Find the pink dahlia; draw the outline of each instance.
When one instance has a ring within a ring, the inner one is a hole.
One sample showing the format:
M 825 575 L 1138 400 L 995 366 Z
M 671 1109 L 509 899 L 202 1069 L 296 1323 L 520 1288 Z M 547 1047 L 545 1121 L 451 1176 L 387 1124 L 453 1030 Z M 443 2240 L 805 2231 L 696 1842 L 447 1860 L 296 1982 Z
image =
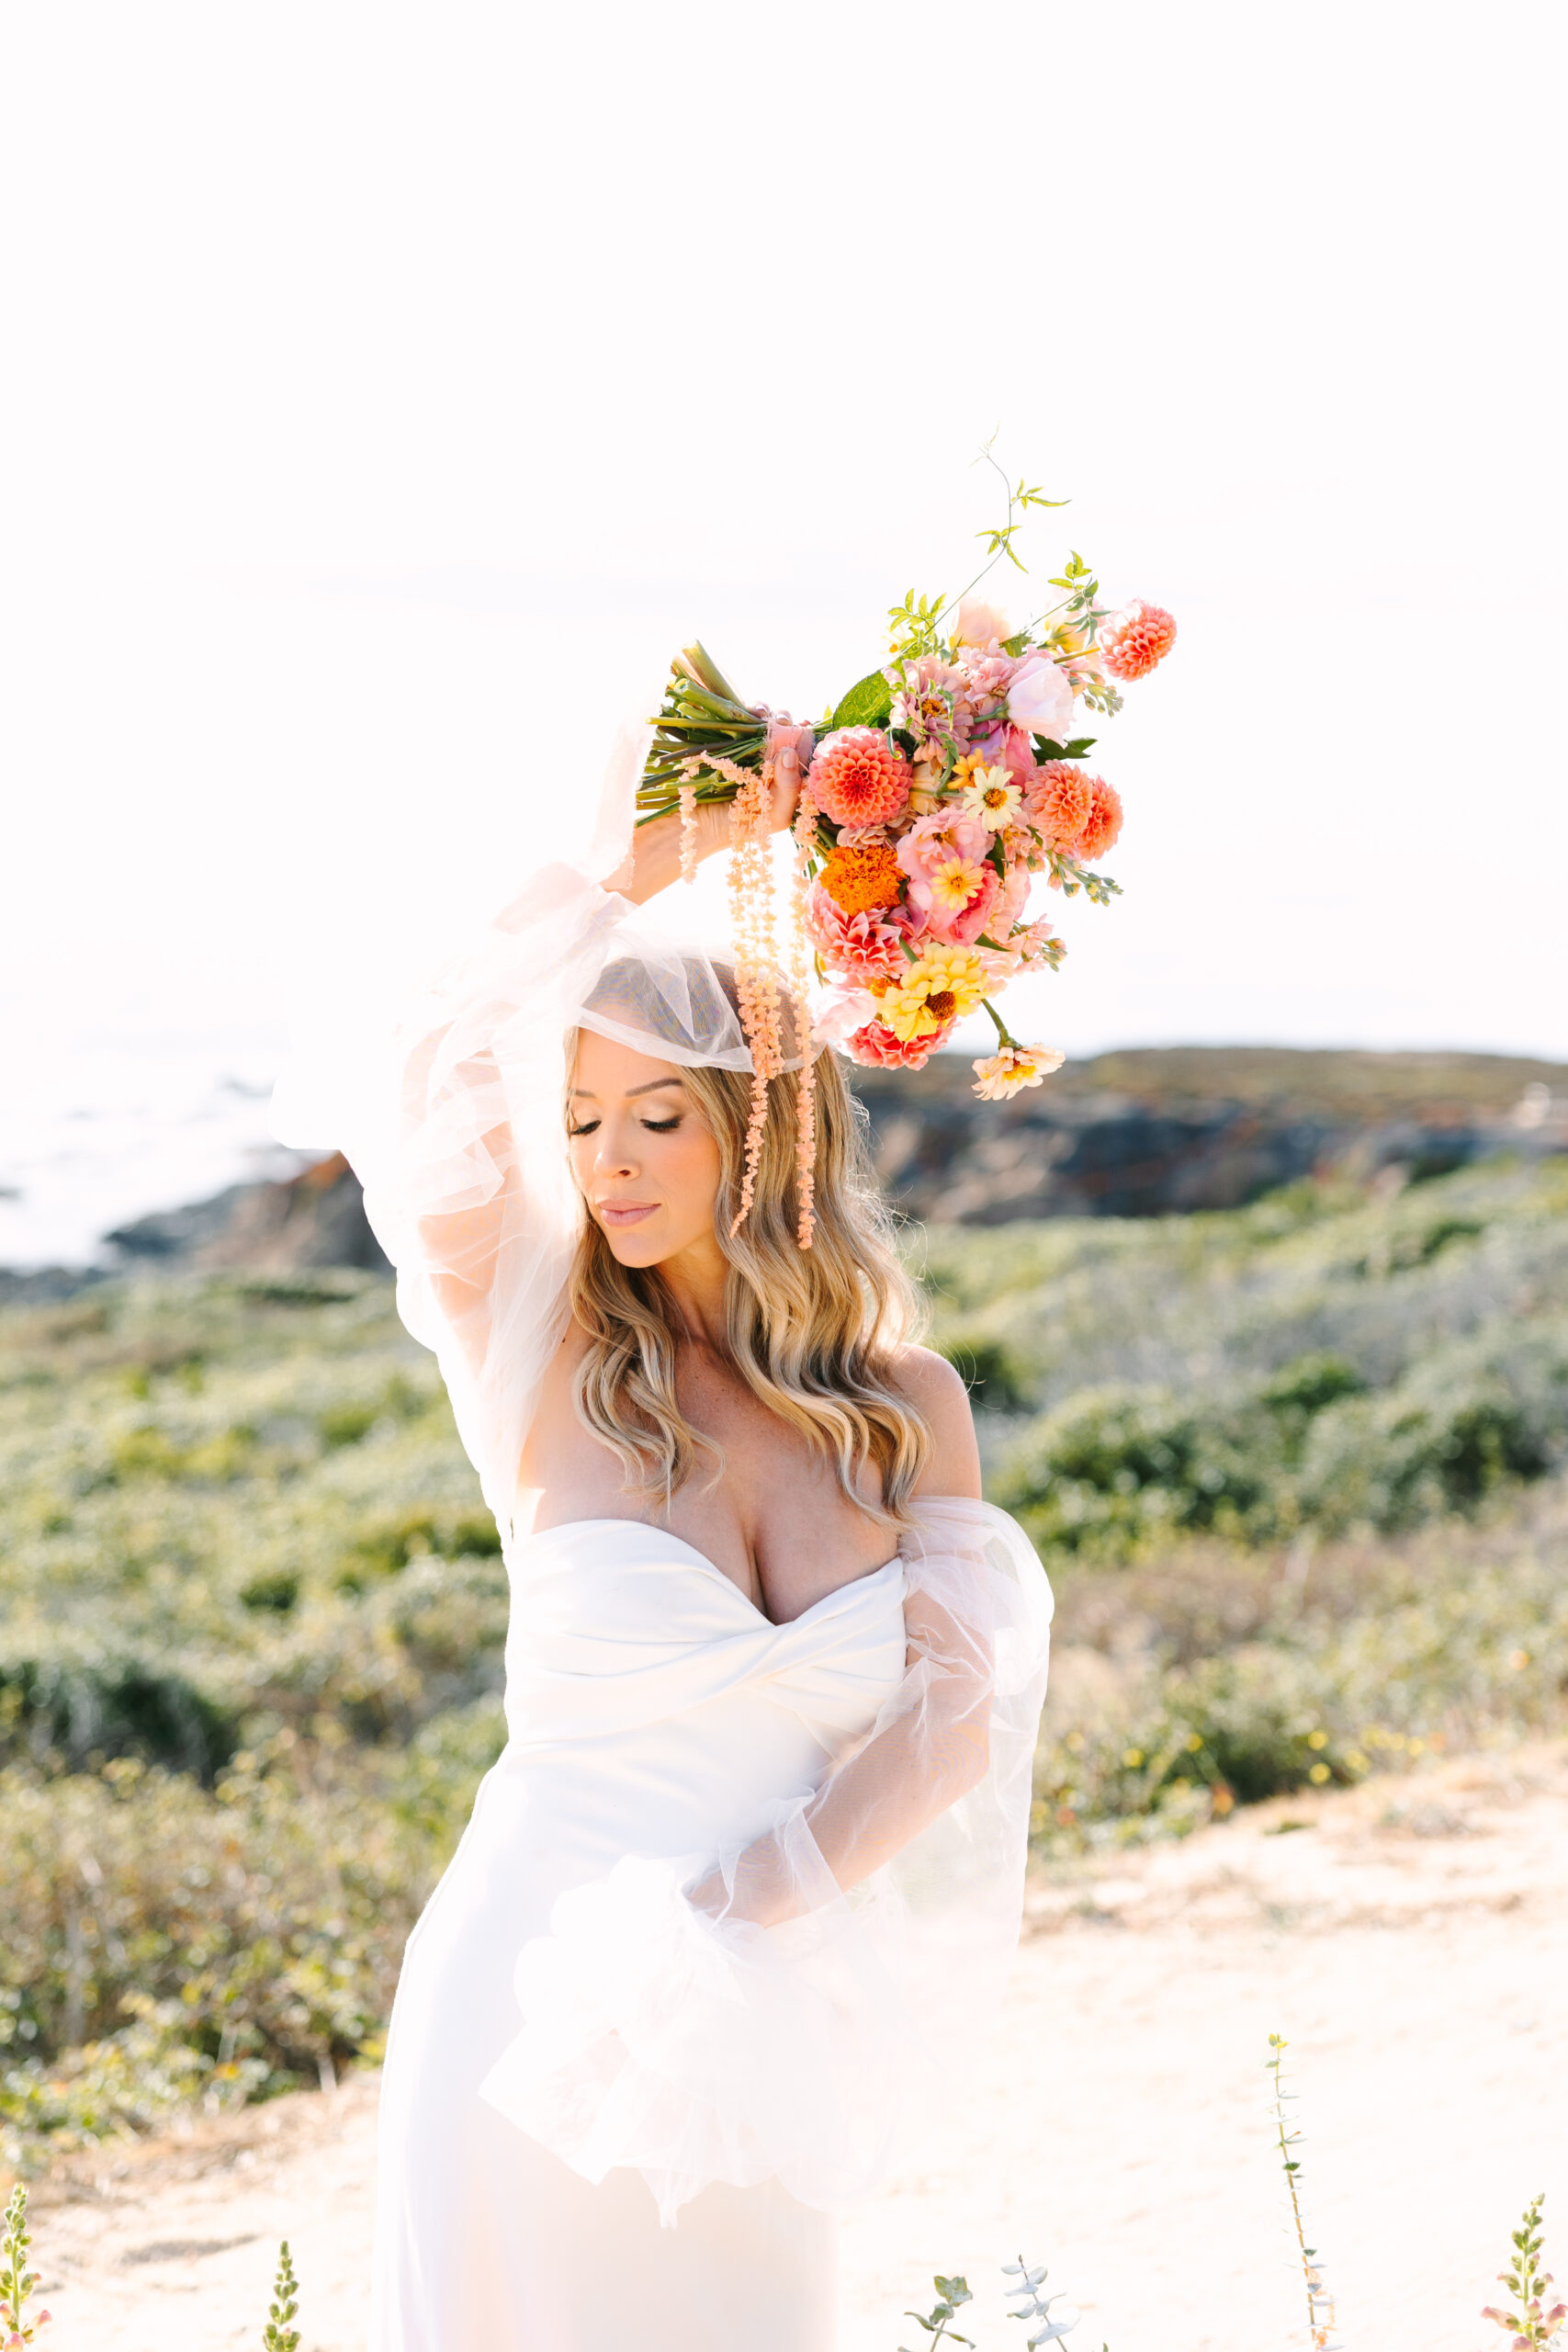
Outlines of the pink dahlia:
M 852 1060 L 863 1067 L 886 1067 L 917 1069 L 923 1067 L 931 1053 L 943 1044 L 953 1026 L 952 1022 L 933 1035 L 904 1040 L 880 1020 L 873 1020 L 856 1031 L 846 1039 L 846 1050 Z
M 1106 670 L 1116 678 L 1127 683 L 1146 676 L 1169 650 L 1177 636 L 1174 616 L 1160 607 L 1136 599 L 1101 626 L 1098 642 Z
M 1110 850 L 1119 838 L 1122 823 L 1122 806 L 1116 789 L 1099 776 L 1089 779 L 1091 805 L 1075 848 L 1075 856 L 1090 863 Z
M 833 975 L 862 984 L 873 977 L 900 978 L 905 962 L 901 943 L 911 929 L 903 909 L 846 910 L 817 883 L 807 895 L 806 922 L 808 934 Z
M 912 782 L 909 764 L 878 730 L 868 728 L 846 728 L 829 735 L 814 754 L 807 775 L 807 787 L 818 807 L 834 824 L 861 828 L 891 822 L 904 810 Z
M 1054 760 L 1040 766 L 1025 796 L 1024 808 L 1031 821 L 1040 830 L 1049 849 L 1077 854 L 1079 840 L 1092 809 L 1091 781 L 1076 763 Z

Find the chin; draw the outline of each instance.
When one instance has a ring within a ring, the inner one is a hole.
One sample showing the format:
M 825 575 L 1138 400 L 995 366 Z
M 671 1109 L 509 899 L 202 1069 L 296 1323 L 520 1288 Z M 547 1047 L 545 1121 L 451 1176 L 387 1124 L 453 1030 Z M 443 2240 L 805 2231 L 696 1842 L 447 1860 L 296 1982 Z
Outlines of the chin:
M 626 1267 L 641 1268 L 656 1264 L 672 1253 L 668 1237 L 644 1227 L 615 1229 L 601 1225 L 601 1230 L 615 1261 Z

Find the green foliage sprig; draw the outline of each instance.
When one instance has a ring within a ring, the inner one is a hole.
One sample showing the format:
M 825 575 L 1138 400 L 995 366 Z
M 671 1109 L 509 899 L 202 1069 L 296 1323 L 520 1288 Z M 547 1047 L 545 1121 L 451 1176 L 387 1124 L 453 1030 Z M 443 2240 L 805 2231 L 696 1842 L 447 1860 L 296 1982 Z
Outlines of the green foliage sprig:
M 31 2345 L 51 2319 L 48 2310 L 27 2312 L 39 2280 L 28 2263 L 31 2242 L 27 2222 L 27 2190 L 18 2181 L 10 2195 L 0 2231 L 0 2325 L 6 2331 L 3 2341 L 4 2352 Z
M 264 2352 L 299 2352 L 301 2333 L 291 2324 L 298 2313 L 298 2281 L 294 2271 L 288 2243 L 281 2242 L 273 2298 L 263 2338 Z
M 1481 2313 L 1511 2336 L 1510 2352 L 1548 2352 L 1562 2339 L 1568 2321 L 1568 2303 L 1558 2298 L 1549 2305 L 1545 2301 L 1553 2284 L 1553 2276 L 1541 2266 L 1543 2196 L 1538 2195 L 1526 2210 L 1520 2227 L 1512 2233 L 1513 2259 L 1508 2268 L 1498 2276 L 1517 2308 L 1510 2311 L 1488 2304 Z
M 1270 2112 L 1287 2186 L 1292 2223 L 1303 2278 L 1307 2304 L 1309 2339 L 1314 2352 L 1330 2352 L 1330 2338 L 1336 2324 L 1334 2301 L 1325 2285 L 1315 2249 L 1306 2245 L 1299 2195 L 1300 2162 L 1292 2153 L 1303 2138 L 1286 2113 L 1297 2095 L 1284 2088 L 1281 2068 L 1287 2041 L 1275 2033 L 1269 2035 L 1270 2055 L 1265 2065 L 1272 2079 Z
M 944 2341 L 966 2346 L 974 2352 L 973 2340 L 958 2333 L 951 2324 L 958 2309 L 974 2299 L 964 2277 L 944 2278 L 939 2275 L 933 2280 L 938 2299 L 928 2316 L 909 2310 L 905 2315 L 915 2319 L 930 2338 L 931 2347 Z

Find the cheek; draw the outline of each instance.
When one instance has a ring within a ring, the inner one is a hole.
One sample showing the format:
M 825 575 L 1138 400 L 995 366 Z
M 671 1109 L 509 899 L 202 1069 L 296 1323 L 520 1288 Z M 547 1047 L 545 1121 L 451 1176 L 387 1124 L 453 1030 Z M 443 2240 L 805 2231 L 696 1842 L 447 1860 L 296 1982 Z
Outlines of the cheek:
M 670 1139 L 667 1157 L 660 1172 L 671 1201 L 697 1215 L 709 1216 L 717 1189 L 721 1169 L 720 1155 L 715 1139 L 705 1130 L 694 1129 Z

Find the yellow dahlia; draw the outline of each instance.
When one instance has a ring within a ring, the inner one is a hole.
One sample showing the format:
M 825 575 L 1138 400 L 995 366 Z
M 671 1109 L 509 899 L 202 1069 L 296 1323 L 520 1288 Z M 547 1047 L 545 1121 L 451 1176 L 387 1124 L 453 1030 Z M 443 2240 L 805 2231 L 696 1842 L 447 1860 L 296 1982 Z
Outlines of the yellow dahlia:
M 941 943 L 931 945 L 881 997 L 879 1017 L 900 1039 L 907 1042 L 931 1035 L 974 1010 L 984 1001 L 988 983 L 980 956 L 971 948 Z

